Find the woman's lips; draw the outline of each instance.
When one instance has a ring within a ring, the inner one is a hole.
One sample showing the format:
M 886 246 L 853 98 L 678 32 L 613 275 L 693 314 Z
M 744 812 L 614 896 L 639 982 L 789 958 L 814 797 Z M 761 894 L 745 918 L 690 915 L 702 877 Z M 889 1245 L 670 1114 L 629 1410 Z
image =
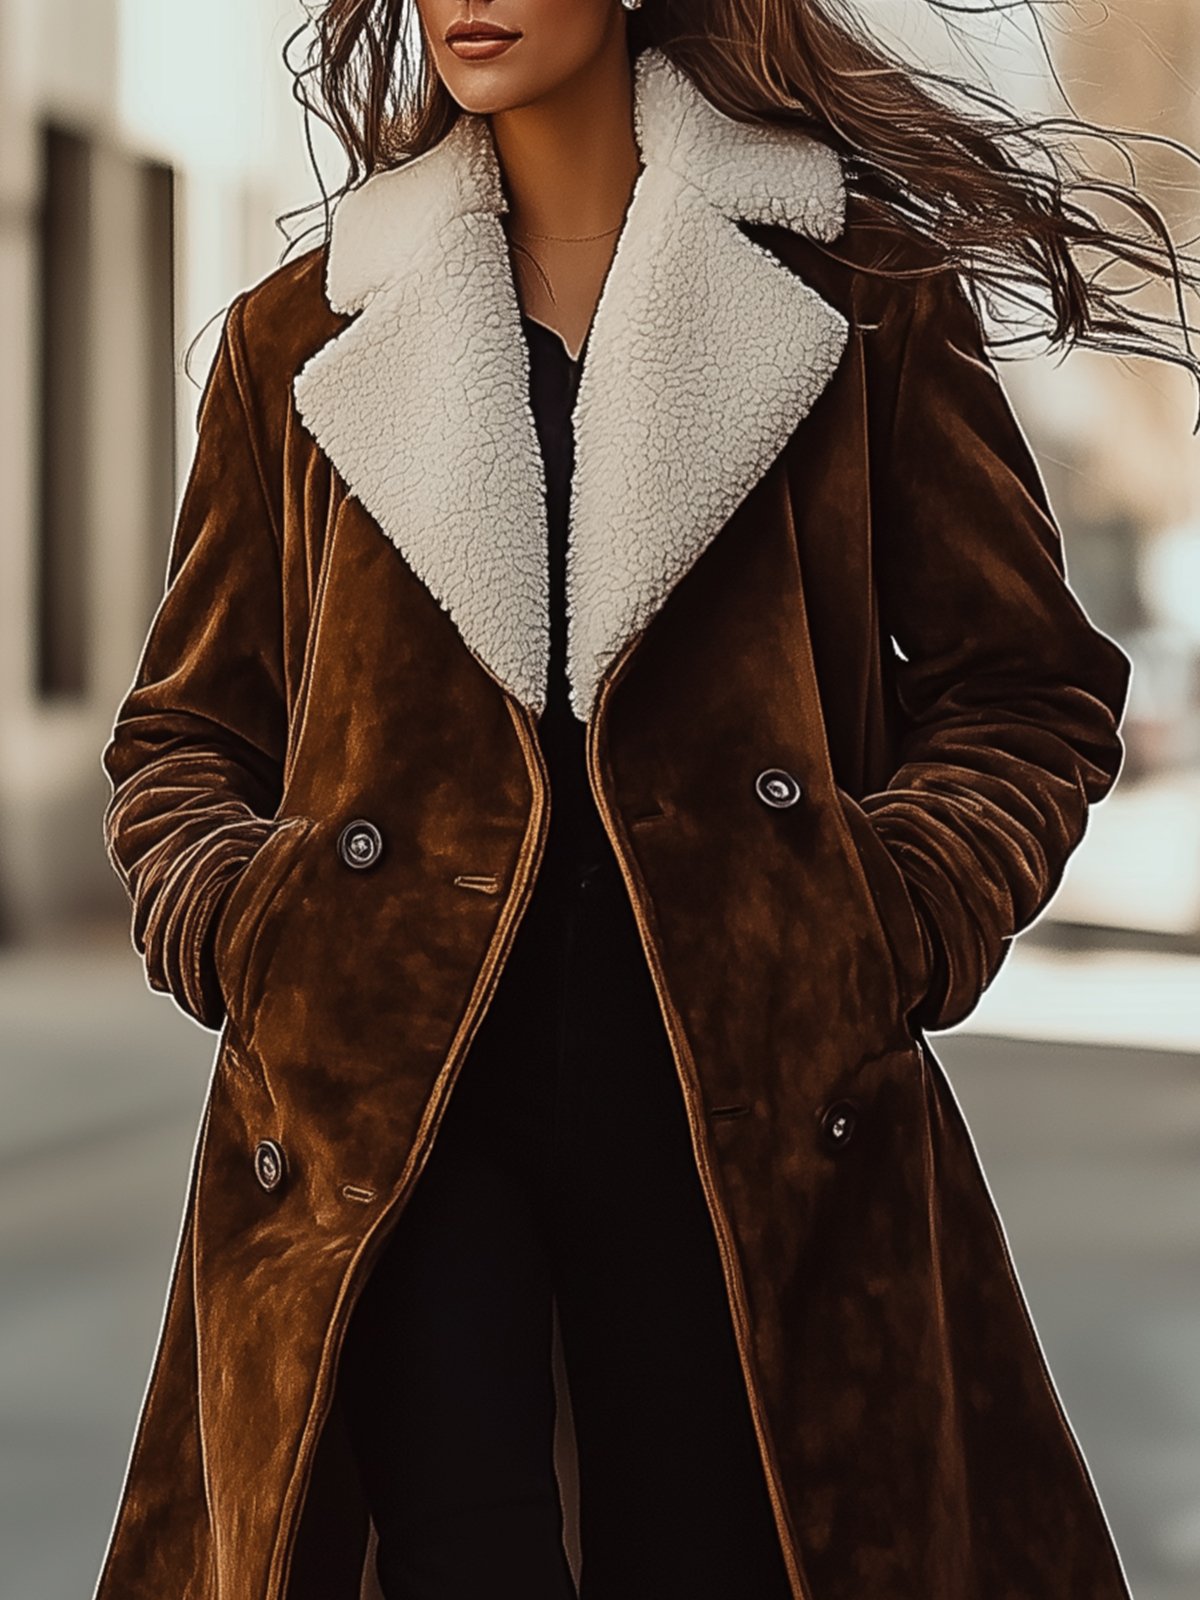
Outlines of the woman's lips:
M 505 37 L 490 37 L 484 36 L 451 38 L 448 42 L 450 49 L 463 60 L 478 60 L 491 59 L 502 54 L 521 37 L 519 34 Z

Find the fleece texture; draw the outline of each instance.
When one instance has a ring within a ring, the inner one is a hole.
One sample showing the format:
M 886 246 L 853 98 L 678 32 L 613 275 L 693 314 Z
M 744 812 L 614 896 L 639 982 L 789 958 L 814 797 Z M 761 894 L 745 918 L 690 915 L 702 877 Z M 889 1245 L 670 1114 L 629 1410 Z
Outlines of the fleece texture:
M 640 53 L 634 67 L 635 134 L 642 164 L 595 313 L 574 414 L 576 461 L 568 516 L 568 675 L 573 710 L 585 721 L 604 670 L 647 623 L 779 451 L 829 379 L 846 343 L 846 319 L 766 248 L 745 236 L 737 221 L 772 223 L 828 241 L 843 227 L 845 196 L 840 159 L 808 133 L 734 121 L 718 111 L 660 50 Z M 400 167 L 375 174 L 343 197 L 335 212 L 325 287 L 333 309 L 362 314 L 309 360 L 294 382 L 298 412 L 349 485 L 450 616 L 489 672 L 536 713 L 545 705 L 549 647 L 548 549 L 542 468 L 528 392 L 528 358 L 501 216 L 508 210 L 488 118 L 466 113 L 436 146 Z

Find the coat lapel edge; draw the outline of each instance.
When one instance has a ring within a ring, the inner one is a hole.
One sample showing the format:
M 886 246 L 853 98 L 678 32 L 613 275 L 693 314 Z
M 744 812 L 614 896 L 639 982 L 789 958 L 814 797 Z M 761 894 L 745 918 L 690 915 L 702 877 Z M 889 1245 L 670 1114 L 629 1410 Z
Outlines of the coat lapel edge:
M 310 358 L 292 383 L 297 410 L 348 488 L 452 621 L 481 666 L 535 712 L 544 705 L 549 649 L 548 533 L 542 460 L 530 398 L 528 357 L 498 215 L 472 211 L 442 219 L 433 247 L 412 257 L 408 273 L 373 293 L 359 316 Z
M 597 311 L 574 414 L 577 454 L 571 489 L 571 545 L 568 569 L 568 671 L 572 710 L 586 722 L 607 672 L 634 637 L 644 631 L 678 584 L 782 450 L 830 379 L 847 343 L 846 318 L 774 254 L 748 237 L 697 188 L 667 169 L 645 169 L 630 207 L 630 231 L 623 235 Z M 657 319 L 665 315 L 669 331 L 659 332 Z

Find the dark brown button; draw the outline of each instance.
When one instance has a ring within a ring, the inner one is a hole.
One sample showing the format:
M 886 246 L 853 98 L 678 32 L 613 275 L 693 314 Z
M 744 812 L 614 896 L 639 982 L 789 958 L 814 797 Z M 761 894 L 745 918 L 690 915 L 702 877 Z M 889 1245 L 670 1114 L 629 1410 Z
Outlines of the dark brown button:
M 782 768 L 769 768 L 759 773 L 755 781 L 755 790 L 759 797 L 767 804 L 774 807 L 787 807 L 796 803 L 802 794 L 801 785 L 794 775 Z
M 822 1133 L 828 1144 L 834 1148 L 842 1148 L 852 1136 L 857 1120 L 857 1110 L 851 1102 L 843 1100 L 834 1103 L 827 1108 L 821 1120 Z
M 255 1149 L 253 1159 L 255 1175 L 262 1188 L 267 1191 L 273 1191 L 282 1183 L 286 1170 L 286 1160 L 282 1147 L 274 1140 L 266 1139 L 259 1142 Z
M 347 865 L 357 868 L 368 868 L 378 860 L 382 852 L 383 844 L 381 832 L 373 822 L 362 818 L 356 818 L 346 824 L 339 834 L 337 844 L 340 857 Z

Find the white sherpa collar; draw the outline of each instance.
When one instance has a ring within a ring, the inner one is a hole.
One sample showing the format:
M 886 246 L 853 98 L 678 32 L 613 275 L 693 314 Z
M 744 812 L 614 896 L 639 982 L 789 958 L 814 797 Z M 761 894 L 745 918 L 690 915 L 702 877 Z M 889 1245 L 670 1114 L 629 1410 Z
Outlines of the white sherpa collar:
M 573 710 L 586 720 L 605 671 L 652 616 L 781 450 L 830 378 L 846 345 L 847 320 L 779 259 L 746 236 L 735 221 L 779 224 L 827 242 L 844 227 L 845 187 L 837 152 L 806 133 L 728 119 L 663 52 L 650 47 L 635 60 L 634 131 L 642 164 L 593 320 L 573 417 L 575 437 L 568 558 L 568 673 Z M 488 118 L 463 112 L 444 138 L 416 159 L 371 176 L 344 195 L 335 212 L 326 269 L 326 295 L 336 312 L 362 312 L 310 358 L 293 381 L 299 415 L 355 495 L 451 618 L 484 669 L 537 714 L 545 705 L 549 648 L 547 527 L 543 467 L 529 395 L 528 354 L 501 215 L 508 210 Z

